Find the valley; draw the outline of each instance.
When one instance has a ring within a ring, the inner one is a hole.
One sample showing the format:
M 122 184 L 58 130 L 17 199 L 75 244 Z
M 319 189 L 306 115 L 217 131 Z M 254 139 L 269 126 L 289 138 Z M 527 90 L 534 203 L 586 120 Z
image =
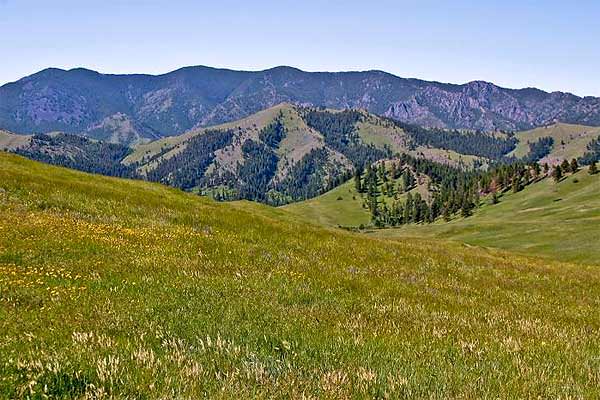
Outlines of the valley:
M 101 2 L 0 0 L 1 53 L 0 86 L 0 400 L 271 400 L 423 399 L 428 400 L 600 399 L 600 82 L 597 78 L 600 2 L 404 2 L 242 1 L 215 2 L 123 1 Z
M 600 127 L 555 123 L 523 131 L 459 129 L 441 124 L 420 126 L 355 108 L 336 109 L 283 102 L 237 118 L 212 115 L 224 122 L 192 127 L 181 134 L 160 135 L 121 114 L 86 132 L 55 131 L 25 135 L 0 130 L 0 398 L 23 397 L 27 391 L 57 397 L 234 397 L 272 398 L 280 396 L 326 398 L 373 397 L 421 397 L 439 392 L 441 397 L 478 398 L 501 392 L 508 397 L 595 397 L 598 385 L 588 367 L 600 348 L 597 314 L 591 311 L 598 299 L 600 175 L 588 172 L 600 155 Z

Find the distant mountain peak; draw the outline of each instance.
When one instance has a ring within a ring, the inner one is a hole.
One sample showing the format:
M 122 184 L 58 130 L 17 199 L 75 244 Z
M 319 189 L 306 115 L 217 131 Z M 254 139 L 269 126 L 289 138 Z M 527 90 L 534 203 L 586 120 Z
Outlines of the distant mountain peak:
M 555 121 L 600 126 L 600 99 L 593 97 L 581 98 L 571 94 L 558 92 L 548 93 L 535 88 L 507 89 L 485 81 L 477 80 L 461 85 L 401 78 L 380 70 L 348 72 L 307 72 L 285 65 L 261 71 L 239 71 L 199 65 L 186 67 L 161 75 L 124 74 L 110 75 L 83 68 L 68 69 L 48 68 L 14 83 L 0 87 L 0 127 L 16 132 L 48 132 L 57 130 L 78 134 L 92 131 L 100 137 L 135 138 L 140 141 L 182 133 L 196 127 L 213 125 L 239 119 L 282 102 L 340 109 L 344 108 L 363 109 L 405 122 L 427 126 L 484 130 L 515 130 L 528 129 Z M 118 127 L 110 116 L 129 115 L 128 127 Z M 132 133 L 127 135 L 120 134 L 125 128 Z

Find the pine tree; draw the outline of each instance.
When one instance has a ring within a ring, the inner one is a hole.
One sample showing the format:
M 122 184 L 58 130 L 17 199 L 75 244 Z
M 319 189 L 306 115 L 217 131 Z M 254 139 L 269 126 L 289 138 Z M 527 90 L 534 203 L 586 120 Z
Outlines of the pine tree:
M 403 189 L 405 192 L 410 190 L 413 187 L 414 183 L 414 178 L 411 172 L 407 169 L 403 174 L 402 180 L 403 182 Z
M 362 193 L 363 189 L 362 185 L 361 184 L 361 173 L 359 169 L 355 169 L 354 182 L 355 180 L 355 186 L 358 193 Z
M 469 196 L 465 196 L 461 207 L 461 216 L 466 218 L 467 217 L 468 217 L 472 214 L 472 210 L 474 206 L 471 200 L 470 200 Z
M 515 174 L 512 179 L 512 185 L 511 183 L 513 193 L 516 193 L 520 191 L 521 189 L 521 180 L 519 176 Z
M 537 179 L 539 176 L 541 172 L 541 168 L 539 163 L 538 162 L 534 162 L 532 167 L 533 167 L 534 174 L 534 178 Z
M 447 204 L 443 206 L 442 212 L 442 216 L 445 222 L 449 222 L 451 218 L 450 206 Z
M 529 168 L 526 168 L 523 176 L 525 181 L 525 185 L 526 185 L 530 182 L 531 178 L 531 172 Z
M 588 171 L 590 175 L 593 175 L 597 173 L 598 171 L 596 161 L 592 161 L 591 165 L 590 163 L 589 171 Z
M 500 203 L 499 202 L 498 196 L 496 192 L 493 192 L 492 194 L 491 203 L 492 205 Z
M 407 223 L 411 223 L 412 221 L 413 201 L 412 193 L 408 192 L 404 208 L 404 222 Z
M 379 170 L 382 182 L 384 182 L 384 183 L 388 181 L 387 169 L 385 165 L 385 161 L 380 164 L 380 170 Z
M 416 193 L 414 197 L 413 204 L 413 215 L 412 213 L 413 222 L 417 222 L 415 223 L 421 222 L 422 218 L 423 218 L 421 205 L 422 201 L 420 193 Z
M 552 175 L 554 179 L 555 182 L 559 182 L 561 179 L 563 174 L 562 173 L 562 169 L 560 165 L 557 165 L 554 169 Z
M 574 157 L 571 161 L 570 166 L 570 170 L 572 173 L 576 173 L 577 172 L 579 168 L 577 160 Z
M 570 165 L 568 161 L 564 159 L 560 166 L 561 167 L 561 171 L 562 173 L 566 173 L 570 172 Z

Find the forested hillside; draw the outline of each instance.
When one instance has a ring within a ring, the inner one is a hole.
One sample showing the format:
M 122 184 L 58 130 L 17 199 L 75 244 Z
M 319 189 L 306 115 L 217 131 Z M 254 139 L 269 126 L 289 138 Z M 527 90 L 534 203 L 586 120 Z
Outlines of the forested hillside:
M 125 165 L 121 162 L 134 150 L 123 145 L 101 142 L 77 136 L 60 133 L 31 135 L 29 136 L 12 134 L 7 132 L 0 132 L 0 150 L 10 151 L 27 157 L 34 160 L 67 167 L 83 171 L 106 175 L 132 178 L 139 177 L 133 167 Z
M 353 178 L 337 188 L 316 198 L 286 206 L 285 210 L 290 213 L 324 225 L 345 227 L 350 229 L 387 228 L 406 225 L 441 223 L 469 218 L 481 208 L 489 205 L 493 206 L 504 201 L 504 197 L 521 192 L 530 186 L 546 185 L 551 182 L 558 186 L 564 179 L 580 174 L 582 168 L 576 158 L 565 160 L 558 165 L 541 164 L 536 161 L 524 160 L 493 164 L 486 169 L 462 169 L 405 154 L 398 157 L 369 164 L 363 169 L 356 169 Z M 589 167 L 584 168 L 591 177 L 598 173 L 597 163 L 593 160 Z
M 575 172 L 566 172 L 558 180 L 553 177 L 540 180 L 524 187 L 520 191 L 507 190 L 493 202 L 491 197 L 482 199 L 481 206 L 473 210 L 473 215 L 467 218 L 457 217 L 448 222 L 441 220 L 433 224 L 414 224 L 404 225 L 400 228 L 373 231 L 372 234 L 381 237 L 402 239 L 420 237 L 434 238 L 438 240 L 452 240 L 474 245 L 505 249 L 525 254 L 545 256 L 549 259 L 600 265 L 600 239 L 599 233 L 600 209 L 600 175 L 595 167 L 593 171 L 589 168 L 582 168 Z
M 597 157 L 595 130 L 585 127 L 558 125 L 538 130 L 518 133 L 470 131 L 420 127 L 377 116 L 362 110 L 333 110 L 322 108 L 300 107 L 284 103 L 235 122 L 194 130 L 187 133 L 138 145 L 133 149 L 123 146 L 62 133 L 22 136 L 0 131 L 0 147 L 37 160 L 100 174 L 150 180 L 223 200 L 247 199 L 273 205 L 279 205 L 310 199 L 335 188 L 359 172 L 366 181 L 358 195 L 365 198 L 364 205 L 373 215 L 372 222 L 381 227 L 409 222 L 433 221 L 441 215 L 468 214 L 476 204 L 475 198 L 490 193 L 489 183 L 473 179 L 491 169 L 518 168 L 520 185 L 527 185 L 543 164 L 550 164 L 544 172 L 562 161 L 554 157 L 567 153 L 585 164 Z M 411 192 L 407 199 L 415 217 L 398 218 L 407 211 L 399 202 L 385 202 L 376 207 L 374 199 L 384 199 L 382 188 L 388 177 L 379 174 L 376 185 L 370 168 L 385 160 L 400 160 L 399 170 L 406 169 L 410 159 L 410 170 L 430 183 L 415 200 Z M 511 185 L 513 173 L 502 184 Z
M 508 134 L 422 128 L 404 124 L 357 110 L 333 110 L 295 106 L 283 104 L 237 122 L 191 132 L 181 136 L 169 138 L 137 147 L 135 152 L 125 160 L 147 178 L 185 189 L 192 189 L 207 193 L 220 200 L 243 198 L 278 205 L 314 197 L 337 186 L 351 176 L 356 169 L 361 170 L 377 161 L 408 153 L 419 159 L 430 159 L 459 168 L 475 168 L 505 155 L 514 149 L 517 141 Z M 200 147 L 205 150 L 200 156 Z

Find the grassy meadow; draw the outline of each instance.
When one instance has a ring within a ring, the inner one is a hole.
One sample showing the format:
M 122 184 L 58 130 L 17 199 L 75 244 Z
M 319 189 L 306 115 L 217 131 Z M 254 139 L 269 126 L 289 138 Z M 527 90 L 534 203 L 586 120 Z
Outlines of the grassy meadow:
M 449 222 L 440 221 L 433 224 L 409 225 L 396 229 L 388 229 L 372 232 L 375 236 L 389 238 L 426 237 L 440 239 L 449 239 L 480 246 L 495 247 L 532 255 L 544 256 L 550 259 L 600 265 L 600 174 L 590 176 L 585 168 L 574 174 L 569 174 L 557 184 L 549 178 L 529 186 L 517 193 L 507 193 L 502 196 L 499 204 L 491 205 L 488 200 L 469 218 L 458 218 Z
M 501 398 L 595 398 L 600 396 L 600 271 L 595 267 L 544 260 L 470 246 L 424 240 L 386 240 L 301 223 L 283 210 L 248 203 L 222 204 L 155 184 L 90 175 L 29 161 L 21 157 L 0 153 L 0 398 L 403 398 L 460 399 Z
M 318 224 L 329 226 L 350 226 L 369 225 L 371 221 L 371 215 L 369 211 L 363 207 L 363 197 L 357 191 L 353 180 L 352 179 L 317 197 L 300 202 L 292 203 L 281 208 L 287 212 L 295 216 L 300 220 L 306 220 Z

